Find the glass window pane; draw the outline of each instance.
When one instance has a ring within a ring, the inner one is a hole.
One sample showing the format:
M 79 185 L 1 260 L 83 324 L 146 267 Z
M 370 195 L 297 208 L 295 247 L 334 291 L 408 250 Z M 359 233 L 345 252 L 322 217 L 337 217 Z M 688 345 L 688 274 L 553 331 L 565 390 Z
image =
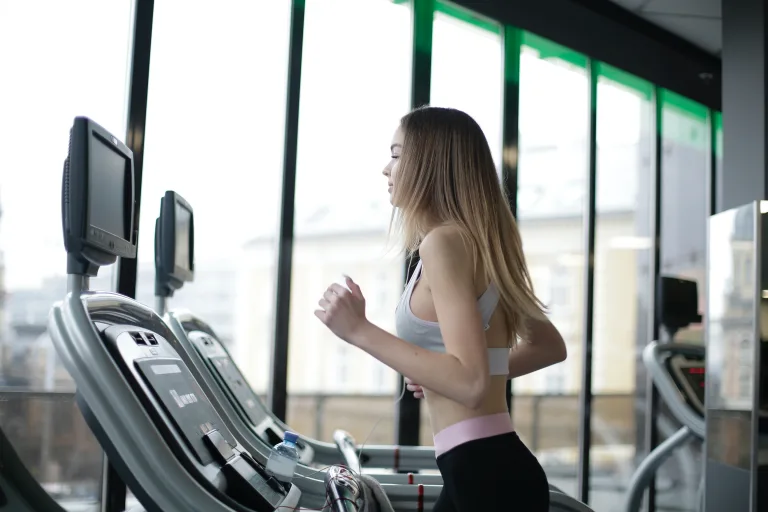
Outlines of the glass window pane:
M 7 388 L 0 398 L 0 427 L 31 474 L 63 506 L 95 512 L 99 508 L 102 452 L 73 402 L 74 382 L 61 364 L 47 334 L 48 314 L 53 303 L 62 299 L 66 292 L 66 260 L 61 231 L 61 199 L 62 167 L 67 151 L 69 132 L 75 116 L 88 116 L 125 141 L 127 88 L 132 31 L 132 0 L 51 2 L 47 1 L 0 2 L 0 74 L 3 78 L 0 107 L 0 208 L 3 217 L 0 232 L 0 388 Z M 103 268 L 91 283 L 92 288 L 112 289 L 113 266 Z
M 502 135 L 502 46 L 500 30 L 492 31 L 487 28 L 474 25 L 437 11 L 434 16 L 431 85 L 431 105 L 456 108 L 465 112 L 473 117 L 481 127 L 489 143 L 497 168 L 501 169 Z
M 333 428 L 345 428 L 361 441 L 366 438 L 380 416 L 392 417 L 396 374 L 366 354 L 336 338 L 312 313 L 326 286 L 348 274 L 359 283 L 367 299 L 368 319 L 394 333 L 394 310 L 403 288 L 404 262 L 401 254 L 387 245 L 387 231 L 392 211 L 382 170 L 389 162 L 391 138 L 402 116 L 408 111 L 410 103 L 411 5 L 384 0 L 306 0 L 297 168 L 289 357 L 289 423 L 299 431 L 329 439 Z M 368 442 L 394 442 L 392 422 L 381 421 Z M 355 395 L 383 395 L 387 398 L 360 401 Z
M 579 414 L 578 399 L 581 371 L 581 342 L 583 326 L 584 222 L 583 215 L 588 173 L 588 81 L 585 69 L 564 58 L 573 53 L 549 43 L 547 47 L 534 46 L 527 42 L 522 49 L 520 71 L 520 147 L 518 189 L 518 216 L 525 252 L 536 293 L 549 308 L 549 317 L 563 335 L 568 347 L 568 359 L 562 363 L 513 381 L 514 389 L 513 420 L 517 431 L 539 458 L 551 482 L 570 495 L 576 495 Z M 562 50 L 560 55 L 551 48 Z
M 154 229 L 161 198 L 166 190 L 175 190 L 191 203 L 195 213 L 195 279 L 171 298 L 170 307 L 186 307 L 210 324 L 228 347 L 247 379 L 257 391 L 266 389 L 269 374 L 274 296 L 274 268 L 282 168 L 290 13 L 290 0 L 266 2 L 218 1 L 214 10 L 208 1 L 160 2 L 155 4 L 146 135 L 137 299 L 154 306 Z
M 502 135 L 502 43 L 499 26 L 491 24 L 471 23 L 442 12 L 434 12 L 431 84 L 431 105 L 459 109 L 472 116 L 482 129 L 488 141 L 497 169 L 501 171 Z M 422 445 L 433 446 L 433 433 L 426 407 L 422 407 L 420 439 Z M 455 14 L 462 13 L 453 9 Z M 447 8 L 440 4 L 438 8 Z
M 643 348 L 648 342 L 652 285 L 650 266 L 652 254 L 653 159 L 654 133 L 652 86 L 612 68 L 602 65 L 597 92 L 597 139 L 596 226 L 593 323 L 593 411 L 591 431 L 590 505 L 597 510 L 619 510 L 624 503 L 625 489 L 643 453 L 643 439 L 639 436 L 644 418 L 644 404 L 635 393 L 645 389 L 645 373 L 640 355 Z
M 668 91 L 663 91 L 662 135 L 663 139 L 662 172 L 661 274 L 696 280 L 698 285 L 700 311 L 704 311 L 705 289 L 706 231 L 708 215 L 709 166 L 710 162 L 708 112 L 703 106 Z M 699 335 L 688 336 L 701 342 L 703 331 L 701 325 L 692 327 Z
M 88 116 L 121 139 L 125 139 L 127 84 L 132 33 L 132 0 L 106 2 L 80 0 L 66 3 L 33 1 L 0 3 L 0 76 L 4 76 L 0 101 L 0 205 L 2 216 L 0 239 L 0 386 L 54 389 L 73 389 L 74 384 L 58 361 L 46 332 L 48 315 L 51 305 L 64 297 L 66 290 L 66 260 L 61 231 L 61 189 L 62 165 L 67 153 L 69 131 L 76 116 Z M 114 266 L 100 269 L 99 277 L 90 281 L 93 288 L 112 289 L 111 278 Z
M 698 284 L 699 310 L 702 314 L 705 306 L 706 244 L 709 201 L 709 171 L 711 157 L 708 112 L 703 106 L 668 91 L 662 91 L 662 133 L 663 143 L 662 166 L 661 274 L 695 280 Z M 657 479 L 657 508 L 698 511 L 698 489 L 701 479 L 702 442 L 689 442 L 659 469 Z M 666 404 L 662 400 L 656 422 L 660 443 L 676 432 L 681 426 L 667 410 Z M 695 324 L 679 331 L 674 338 L 679 341 L 704 344 L 702 324 Z M 672 485 L 675 492 L 662 492 Z M 663 340 L 667 333 L 661 332 Z
M 100 512 L 100 494 L 103 454 L 101 447 L 91 432 L 75 402 L 74 393 L 65 391 L 29 392 L 0 392 L 0 446 L 6 451 L 5 439 L 9 442 L 16 455 L 26 469 L 61 506 L 64 510 L 82 512 Z M 15 472 L 16 468 L 7 463 L 13 458 L 3 452 L 3 463 L 0 467 L 0 480 L 3 472 Z M 0 507 L 3 510 L 16 510 L 11 504 L 10 508 Z

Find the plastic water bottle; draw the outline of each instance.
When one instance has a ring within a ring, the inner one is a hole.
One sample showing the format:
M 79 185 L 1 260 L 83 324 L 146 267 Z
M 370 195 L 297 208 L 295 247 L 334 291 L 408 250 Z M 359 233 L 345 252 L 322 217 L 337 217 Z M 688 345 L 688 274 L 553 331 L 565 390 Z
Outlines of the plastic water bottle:
M 266 465 L 266 470 L 278 480 L 286 484 L 290 484 L 294 476 L 295 470 L 299 460 L 299 453 L 296 443 L 298 436 L 295 432 L 286 431 L 284 435 L 284 440 L 273 447 Z

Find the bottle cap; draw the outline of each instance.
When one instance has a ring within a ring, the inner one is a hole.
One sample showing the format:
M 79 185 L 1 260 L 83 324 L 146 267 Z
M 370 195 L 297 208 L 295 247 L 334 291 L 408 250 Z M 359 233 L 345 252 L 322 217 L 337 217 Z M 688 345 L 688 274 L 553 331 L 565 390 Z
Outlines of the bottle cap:
M 298 439 L 298 434 L 290 431 L 286 431 L 284 435 L 284 440 L 291 443 L 296 443 Z

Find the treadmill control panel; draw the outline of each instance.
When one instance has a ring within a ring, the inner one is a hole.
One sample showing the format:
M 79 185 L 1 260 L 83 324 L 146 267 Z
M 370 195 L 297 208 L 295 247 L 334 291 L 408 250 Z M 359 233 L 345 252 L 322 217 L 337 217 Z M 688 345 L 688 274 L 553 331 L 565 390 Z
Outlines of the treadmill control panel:
M 275 510 L 284 499 L 288 489 L 266 472 L 265 468 L 241 447 L 220 417 L 185 363 L 168 340 L 173 334 L 159 329 L 165 326 L 160 323 L 154 331 L 138 325 L 112 325 L 100 333 L 104 340 L 117 348 L 114 353 L 121 361 L 124 374 L 138 393 L 144 394 L 147 400 L 142 400 L 148 412 L 169 443 L 175 443 L 173 449 L 180 461 L 205 484 L 212 485 L 214 490 L 253 510 Z
M 179 359 L 155 357 L 137 360 L 134 363 L 160 402 L 191 450 L 196 456 L 201 464 L 208 465 L 214 460 L 204 442 L 204 435 L 213 430 L 220 431 L 228 445 L 236 447 L 236 443 L 230 432 L 221 425 L 219 418 L 184 364 Z
M 208 366 L 234 397 L 236 403 L 240 406 L 250 422 L 255 426 L 260 424 L 264 419 L 263 411 L 259 404 L 259 400 L 236 365 L 217 339 L 207 334 L 198 332 L 189 337 L 201 356 L 205 359 Z
M 189 339 L 206 362 L 208 367 L 223 386 L 229 393 L 235 407 L 241 409 L 253 426 L 259 428 L 269 416 L 265 412 L 265 406 L 254 392 L 236 364 L 218 339 L 206 333 L 199 331 L 188 332 Z M 284 432 L 280 431 L 279 433 L 274 430 L 275 425 L 270 424 L 259 437 L 271 446 L 278 444 L 283 440 Z M 300 453 L 305 455 L 307 446 L 303 440 L 299 439 L 296 444 Z
M 687 403 L 698 413 L 704 418 L 705 411 L 705 401 L 706 379 L 705 360 L 691 359 L 681 355 L 675 355 L 670 357 L 667 363 L 674 380 Z

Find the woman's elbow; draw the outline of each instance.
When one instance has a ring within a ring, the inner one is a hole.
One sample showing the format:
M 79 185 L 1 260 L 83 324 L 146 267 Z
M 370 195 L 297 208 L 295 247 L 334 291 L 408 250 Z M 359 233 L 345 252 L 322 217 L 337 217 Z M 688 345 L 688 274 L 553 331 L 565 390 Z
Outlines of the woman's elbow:
M 565 361 L 567 357 L 567 348 L 564 339 L 557 328 L 551 322 L 547 322 L 536 325 L 537 329 L 533 338 L 541 343 L 541 348 L 546 351 L 552 364 L 556 364 Z
M 484 375 L 474 378 L 467 387 L 467 392 L 463 398 L 463 405 L 470 409 L 477 409 L 482 405 L 489 390 L 490 386 L 490 375 Z
M 567 359 L 567 347 L 563 339 L 561 337 L 553 348 L 553 358 L 554 360 L 553 364 L 561 363 Z

